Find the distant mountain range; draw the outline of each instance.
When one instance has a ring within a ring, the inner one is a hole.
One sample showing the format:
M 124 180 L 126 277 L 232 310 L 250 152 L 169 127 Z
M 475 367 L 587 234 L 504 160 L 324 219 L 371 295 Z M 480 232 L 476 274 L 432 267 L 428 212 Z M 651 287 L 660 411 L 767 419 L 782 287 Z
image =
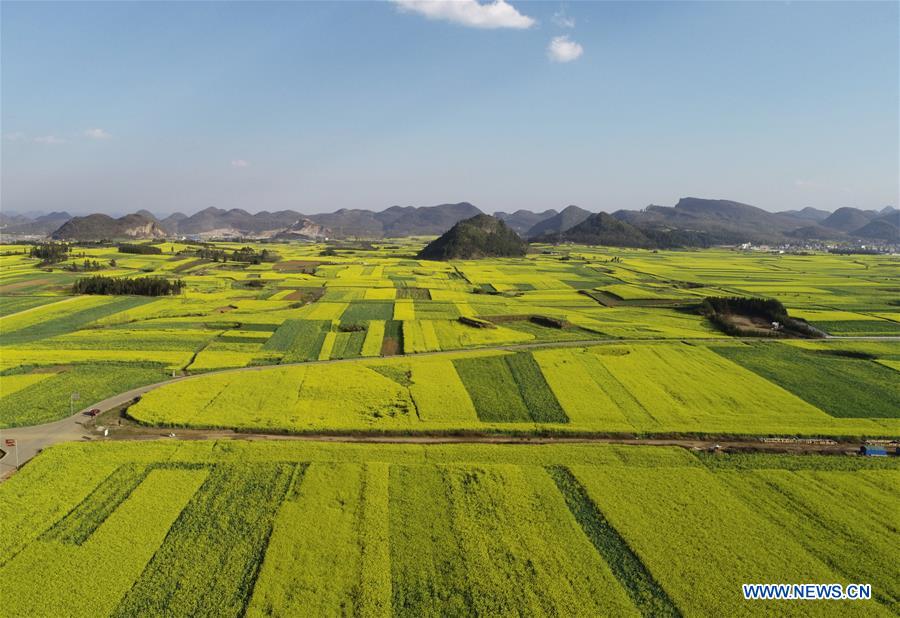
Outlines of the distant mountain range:
M 393 206 L 381 212 L 342 209 L 333 213 L 309 215 L 310 219 L 333 230 L 338 237 L 397 237 L 442 234 L 459 221 L 484 213 L 468 202 L 426 207 L 408 207 Z
M 521 237 L 549 242 L 572 241 L 589 242 L 594 236 L 598 239 L 618 237 L 641 246 L 701 246 L 749 242 L 770 243 L 804 240 L 868 240 L 900 243 L 900 210 L 890 207 L 877 211 L 845 207 L 829 212 L 812 208 L 771 212 L 736 201 L 685 197 L 672 207 L 651 205 L 641 210 L 619 210 L 601 217 L 573 204 L 561 210 L 498 212 L 495 216 Z M 318 240 L 329 238 L 384 238 L 410 236 L 435 236 L 445 232 L 458 222 L 484 213 L 468 201 L 423 207 L 393 206 L 382 211 L 343 209 L 330 213 L 306 215 L 292 210 L 251 213 L 241 209 L 207 208 L 191 215 L 176 213 L 160 219 L 145 209 L 118 219 L 98 214 L 75 218 L 65 212 L 16 214 L 0 212 L 0 232 L 5 235 L 81 240 L 170 237 L 215 238 L 231 237 Z M 612 220 L 624 223 L 631 227 L 615 226 Z
M 640 211 L 619 210 L 612 217 L 631 224 L 650 237 L 667 238 L 678 244 L 733 244 L 746 242 L 773 243 L 799 239 L 818 240 L 900 240 L 900 210 L 890 207 L 877 211 L 852 208 L 840 208 L 831 214 L 809 208 L 798 211 L 769 212 L 750 205 L 728 200 L 717 200 L 688 197 L 682 199 L 673 207 L 651 205 Z
M 8 214 L 0 212 L 0 233 L 9 234 L 35 236 L 46 236 L 50 234 L 73 217 L 68 212 L 52 212 L 48 214 Z

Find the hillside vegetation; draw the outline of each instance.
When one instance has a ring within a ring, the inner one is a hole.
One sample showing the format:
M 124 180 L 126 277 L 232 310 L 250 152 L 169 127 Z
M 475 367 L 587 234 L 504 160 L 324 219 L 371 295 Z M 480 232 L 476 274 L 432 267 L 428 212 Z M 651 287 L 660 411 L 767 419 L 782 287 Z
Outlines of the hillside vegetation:
M 527 243 L 523 240 L 501 220 L 488 215 L 481 214 L 458 223 L 419 252 L 418 257 L 431 260 L 472 259 L 490 257 L 514 257 L 526 255 Z
M 136 239 L 160 238 L 165 236 L 165 232 L 156 221 L 139 214 L 132 214 L 116 219 L 104 214 L 93 214 L 83 217 L 74 217 L 62 225 L 52 234 L 52 238 L 62 240 L 91 240 L 127 238 Z

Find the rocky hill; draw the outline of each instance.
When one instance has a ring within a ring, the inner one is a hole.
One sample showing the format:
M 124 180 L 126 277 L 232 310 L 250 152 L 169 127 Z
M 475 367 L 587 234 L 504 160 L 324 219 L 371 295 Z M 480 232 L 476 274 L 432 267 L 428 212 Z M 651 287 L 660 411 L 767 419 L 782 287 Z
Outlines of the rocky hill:
M 242 209 L 237 208 L 226 210 L 210 207 L 177 221 L 172 221 L 171 217 L 164 220 L 165 227 L 174 227 L 174 232 L 180 235 L 200 235 L 209 234 L 243 236 L 266 235 L 273 235 L 291 226 L 305 215 L 292 210 L 286 210 L 273 212 L 263 211 L 252 214 Z
M 823 227 L 843 232 L 850 232 L 862 228 L 879 215 L 876 211 L 865 211 L 860 209 L 848 207 L 843 207 L 836 210 L 820 222 Z
M 302 240 L 307 241 L 326 240 L 332 236 L 332 231 L 325 227 L 314 222 L 308 218 L 301 218 L 291 226 L 273 236 L 273 239 L 280 240 Z
M 607 213 L 596 213 L 569 229 L 562 232 L 550 232 L 544 235 L 530 238 L 534 242 L 571 242 L 580 244 L 643 248 L 656 247 L 657 243 L 636 227 Z
M 451 229 L 429 244 L 419 253 L 418 257 L 431 260 L 472 259 L 488 257 L 514 257 L 526 255 L 527 243 L 501 220 L 490 215 L 480 214 L 456 223 Z
M 849 233 L 851 237 L 863 239 L 873 239 L 891 242 L 900 243 L 900 210 L 892 209 L 885 209 L 876 217 L 872 219 L 863 226 Z
M 396 237 L 441 234 L 457 222 L 482 213 L 479 209 L 467 202 L 423 207 L 406 207 L 394 206 L 379 212 L 355 209 L 355 210 L 342 209 L 332 213 L 310 215 L 310 219 L 333 230 L 338 237 L 367 237 L 371 238 Z
M 116 219 L 104 214 L 94 214 L 82 217 L 74 217 L 62 225 L 51 234 L 52 239 L 63 240 L 80 240 L 85 241 L 109 239 L 147 239 L 164 237 L 166 234 L 156 221 L 135 213 Z
M 50 234 L 72 218 L 70 214 L 63 211 L 33 216 L 16 214 L 8 215 L 0 213 L 0 231 L 4 234 L 31 236 L 45 236 Z
M 832 214 L 828 211 L 817 209 L 810 207 L 806 207 L 798 210 L 793 210 L 781 211 L 775 214 L 783 215 L 797 219 L 802 219 L 814 222 L 820 222 Z
M 188 216 L 181 212 L 176 212 L 159 221 L 161 226 L 169 235 L 176 235 L 178 231 L 178 227 L 181 221 L 188 218 Z
M 574 205 L 570 205 L 557 214 L 534 225 L 527 232 L 525 237 L 529 238 L 543 236 L 549 234 L 562 232 L 571 228 L 586 220 L 592 213 L 579 207 Z
M 382 238 L 385 234 L 384 224 L 378 218 L 375 211 L 361 209 L 340 209 L 332 213 L 324 213 L 309 215 L 313 221 L 332 230 L 337 238 Z
M 508 213 L 500 211 L 494 213 L 494 216 L 503 221 L 520 236 L 525 236 L 533 226 L 558 214 L 558 210 L 550 209 L 537 213 L 528 210 L 520 209 L 512 213 Z

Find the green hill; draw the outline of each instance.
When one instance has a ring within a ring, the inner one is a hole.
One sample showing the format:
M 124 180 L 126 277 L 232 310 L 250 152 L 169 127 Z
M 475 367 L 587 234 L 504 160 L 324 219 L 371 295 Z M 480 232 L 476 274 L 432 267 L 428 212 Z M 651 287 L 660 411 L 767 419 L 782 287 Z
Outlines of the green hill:
M 165 233 L 155 220 L 150 219 L 140 214 L 130 214 L 117 219 L 104 214 L 93 214 L 83 217 L 75 217 L 69 220 L 52 233 L 51 238 L 61 240 L 82 240 L 86 241 L 95 240 L 124 238 L 135 239 L 160 238 L 165 236 Z
M 433 260 L 466 259 L 493 257 L 523 256 L 527 250 L 527 243 L 523 240 L 501 220 L 489 215 L 481 214 L 457 223 L 451 229 L 429 244 L 419 253 L 418 257 Z
M 554 232 L 532 239 L 541 242 L 556 242 L 560 241 L 594 245 L 618 246 L 642 248 L 647 247 L 655 247 L 656 243 L 635 226 L 620 220 L 606 213 L 597 213 L 590 216 L 582 222 L 559 234 Z

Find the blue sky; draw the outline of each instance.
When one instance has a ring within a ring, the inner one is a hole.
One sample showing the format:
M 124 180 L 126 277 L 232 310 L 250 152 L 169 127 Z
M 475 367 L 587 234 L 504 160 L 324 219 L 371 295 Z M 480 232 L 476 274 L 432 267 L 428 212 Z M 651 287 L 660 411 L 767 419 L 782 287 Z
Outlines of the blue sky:
M 2 209 L 125 213 L 144 207 L 160 214 L 214 207 L 254 210 L 292 208 L 303 212 L 471 201 L 486 211 L 557 208 L 573 203 L 594 211 L 674 203 L 681 195 L 734 199 L 774 210 L 807 206 L 879 208 L 898 204 L 898 89 L 898 2 L 716 2 L 514 2 L 487 8 L 472 0 L 459 5 L 384 2 L 2 3 Z

